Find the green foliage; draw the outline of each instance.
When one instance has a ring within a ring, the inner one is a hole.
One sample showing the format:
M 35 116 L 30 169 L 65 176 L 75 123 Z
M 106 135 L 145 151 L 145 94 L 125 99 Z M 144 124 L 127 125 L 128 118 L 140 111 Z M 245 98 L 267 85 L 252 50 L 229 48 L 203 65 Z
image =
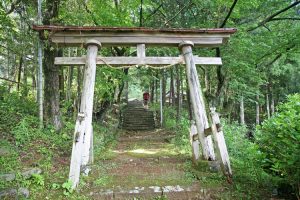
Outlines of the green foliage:
M 69 196 L 73 191 L 72 186 L 72 182 L 69 180 L 67 181 L 62 184 L 62 188 L 64 189 L 63 193 L 65 196 Z
M 14 127 L 25 117 L 29 115 L 34 115 L 37 113 L 36 110 L 36 105 L 33 99 L 20 97 L 17 93 L 11 93 L 3 92 L 5 93 L 0 93 L 0 100 L 1 98 L 0 105 L 0 132 L 7 132 L 11 131 L 13 127 Z M 29 117 L 31 122 L 35 121 L 34 120 L 34 117 Z
M 165 196 L 167 195 L 161 195 L 163 196 L 154 197 L 153 200 L 167 200 L 169 199 Z
M 229 154 L 234 176 L 233 175 L 234 188 L 238 195 L 243 194 L 257 198 L 262 195 L 256 191 L 262 191 L 265 189 L 270 189 L 274 180 L 264 171 L 262 167 L 265 157 L 265 155 L 260 151 L 259 146 L 251 141 L 245 137 L 247 132 L 246 126 L 241 126 L 235 122 L 231 123 L 231 124 L 224 120 L 222 123 Z M 251 188 L 248 186 L 251 185 Z
M 295 94 L 287 96 L 287 102 L 280 104 L 277 108 L 277 113 L 270 119 L 265 121 L 258 129 L 258 141 L 261 149 L 266 155 L 265 162 L 263 166 L 270 172 L 275 175 L 280 177 L 287 183 L 293 186 L 295 190 L 297 190 L 300 182 L 300 156 L 299 158 L 300 152 L 300 94 Z
M 44 184 L 44 177 L 42 175 L 38 174 L 32 174 L 32 177 L 31 178 L 34 184 L 36 184 L 40 186 L 44 186 L 45 182 Z
M 25 116 L 20 122 L 17 126 L 12 129 L 12 132 L 15 138 L 16 144 L 18 146 L 22 145 L 27 142 L 28 142 L 34 138 L 38 133 L 39 132 L 36 126 L 35 128 L 34 125 L 35 127 L 38 123 L 38 119 L 35 117 L 29 116 Z
M 100 176 L 96 181 L 95 179 L 94 184 L 97 186 L 104 186 L 108 185 L 111 181 L 111 177 L 107 175 L 103 174 L 101 174 L 101 178 Z
M 164 117 L 165 121 L 164 128 L 171 131 L 175 132 L 175 137 L 172 141 L 180 150 L 186 153 L 190 153 L 191 155 L 191 149 L 190 144 L 189 133 L 190 125 L 186 111 L 183 111 L 182 113 L 179 121 L 176 120 L 176 112 L 175 108 L 170 106 L 171 107 L 165 107 L 164 110 Z

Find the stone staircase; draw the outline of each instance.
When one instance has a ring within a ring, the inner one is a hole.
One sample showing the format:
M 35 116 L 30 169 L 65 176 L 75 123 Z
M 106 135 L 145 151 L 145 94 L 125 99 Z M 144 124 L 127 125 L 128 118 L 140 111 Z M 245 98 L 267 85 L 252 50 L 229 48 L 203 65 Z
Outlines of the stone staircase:
M 127 105 L 123 110 L 121 114 L 121 125 L 122 129 L 131 130 L 151 130 L 155 129 L 154 112 L 144 108 L 142 102 L 137 100 L 133 100 L 135 101 L 129 101 Z

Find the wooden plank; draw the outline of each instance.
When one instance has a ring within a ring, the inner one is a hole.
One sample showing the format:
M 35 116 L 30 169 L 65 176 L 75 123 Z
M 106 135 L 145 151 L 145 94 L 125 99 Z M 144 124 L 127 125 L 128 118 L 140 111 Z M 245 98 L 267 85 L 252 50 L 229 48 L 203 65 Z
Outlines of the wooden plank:
M 81 165 L 84 166 L 90 164 L 91 158 L 90 158 L 92 146 L 91 147 L 92 141 L 91 143 L 93 133 L 92 130 L 93 132 L 92 124 L 90 124 L 87 126 L 86 133 L 84 135 L 83 141 L 82 158 Z
M 193 111 L 196 123 L 197 130 L 202 148 L 203 154 L 204 159 L 209 160 L 215 160 L 215 155 L 211 136 L 205 137 L 204 130 L 209 127 L 206 113 L 205 106 L 202 95 L 201 87 L 199 81 L 193 54 L 192 53 L 192 47 L 193 43 L 191 41 L 187 41 L 180 44 L 179 48 L 180 48 L 185 60 L 186 66 L 186 72 L 189 86 L 191 102 L 192 102 Z
M 199 147 L 200 143 L 199 144 L 199 139 L 197 131 L 197 128 L 195 124 L 195 121 L 192 120 L 191 124 L 190 133 L 190 143 L 191 141 L 192 150 L 193 162 L 197 163 L 196 162 L 198 159 L 199 161 L 200 155 L 200 151 Z M 197 140 L 194 139 L 197 138 Z
M 135 57 L 102 57 L 98 56 L 97 59 L 97 65 L 103 65 L 108 64 L 113 66 L 128 65 L 158 65 L 156 66 L 163 65 L 170 65 L 175 64 L 179 62 L 185 63 L 185 62 L 182 56 L 176 57 L 147 57 L 143 58 Z M 55 65 L 64 65 L 68 66 L 73 65 L 84 65 L 85 63 L 85 57 L 56 57 L 55 60 Z M 221 58 L 217 57 L 202 57 L 194 56 L 194 63 L 197 65 L 222 65 L 222 61 Z
M 228 37 L 206 35 L 206 37 L 200 36 L 188 37 L 190 36 L 174 36 L 170 35 L 162 36 L 155 36 L 151 35 L 147 36 L 136 36 L 132 35 L 126 36 L 118 36 L 120 35 L 114 36 L 93 36 L 88 34 L 76 35 L 67 35 L 65 34 L 60 36 L 54 33 L 51 37 L 51 41 L 56 44 L 60 46 L 78 46 L 83 45 L 87 40 L 94 39 L 100 41 L 102 45 L 106 47 L 109 46 L 135 46 L 138 44 L 145 44 L 148 46 L 170 46 L 177 47 L 180 42 L 187 40 L 192 41 L 196 47 L 217 47 L 221 45 L 227 41 Z
M 220 120 L 219 115 L 215 110 L 215 108 L 211 108 L 212 127 L 213 133 L 215 139 L 217 152 L 221 159 L 222 163 L 222 168 L 225 175 L 232 176 L 232 172 L 230 164 L 229 156 L 223 132 L 221 128 L 220 127 Z
M 138 44 L 137 47 L 137 57 L 142 58 L 146 57 L 145 44 Z
M 79 181 L 80 173 L 80 168 L 83 161 L 89 160 L 89 157 L 86 153 L 83 160 L 83 151 L 89 151 L 89 147 L 91 136 L 90 136 L 92 128 L 91 127 L 92 122 L 93 104 L 94 90 L 96 71 L 96 59 L 98 50 L 98 46 L 101 46 L 99 42 L 92 40 L 94 41 L 88 41 L 87 51 L 86 68 L 84 74 L 83 89 L 81 99 L 81 103 L 77 119 L 75 128 L 73 145 L 71 159 L 70 170 L 69 175 L 69 179 L 72 183 L 72 188 L 74 188 L 78 185 Z
M 124 33 L 129 34 L 127 33 L 133 34 L 131 33 L 155 34 L 159 33 L 176 34 L 232 34 L 238 31 L 234 28 L 196 28 L 198 29 L 192 28 L 194 29 L 186 28 L 160 28 L 158 29 L 146 27 L 120 27 L 98 26 L 70 26 L 48 25 L 33 25 L 32 28 L 37 31 L 46 31 L 46 30 L 54 32 L 67 32 L 72 33 L 77 32 L 84 33 L 114 33 L 119 34 Z
M 83 37 L 150 37 L 159 38 L 168 37 L 181 38 L 185 37 L 194 38 L 212 38 L 214 37 L 229 38 L 232 33 L 222 33 L 218 32 L 214 33 L 204 33 L 206 32 L 198 33 L 193 32 L 195 33 L 189 32 L 191 33 L 183 32 L 132 32 L 122 32 L 115 30 L 117 31 L 111 32 L 100 31 L 94 32 L 90 32 L 70 31 L 55 31 L 51 36 L 62 36 Z

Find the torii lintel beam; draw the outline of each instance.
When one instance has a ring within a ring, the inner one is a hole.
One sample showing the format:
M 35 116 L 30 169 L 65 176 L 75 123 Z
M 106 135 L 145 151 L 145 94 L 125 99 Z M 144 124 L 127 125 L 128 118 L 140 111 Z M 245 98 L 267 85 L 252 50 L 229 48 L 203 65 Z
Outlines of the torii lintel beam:
M 96 60 L 96 64 L 99 65 L 111 65 L 115 67 L 120 66 L 129 65 L 127 66 L 133 65 L 131 66 L 140 65 L 146 65 L 159 66 L 168 65 L 183 64 L 185 63 L 183 58 L 182 56 L 176 57 L 102 57 L 98 56 Z M 85 65 L 86 61 L 86 57 L 56 57 L 55 60 L 55 65 L 75 66 L 76 65 Z M 202 57 L 194 56 L 194 61 L 196 65 L 222 65 L 222 61 L 221 58 L 217 57 Z
M 95 39 L 101 42 L 102 46 L 135 46 L 138 44 L 144 44 L 148 46 L 169 46 L 178 47 L 178 44 L 184 41 L 192 41 L 196 47 L 217 47 L 223 44 L 227 41 L 231 34 L 235 33 L 236 29 L 231 28 L 213 29 L 163 29 L 141 28 L 108 27 L 101 27 L 95 26 L 91 27 L 83 26 L 84 27 L 76 26 L 58 26 L 46 25 L 38 26 L 34 25 L 32 29 L 42 33 L 45 31 L 50 31 L 49 35 L 52 42 L 60 46 L 79 46 L 84 45 L 87 40 L 91 39 Z

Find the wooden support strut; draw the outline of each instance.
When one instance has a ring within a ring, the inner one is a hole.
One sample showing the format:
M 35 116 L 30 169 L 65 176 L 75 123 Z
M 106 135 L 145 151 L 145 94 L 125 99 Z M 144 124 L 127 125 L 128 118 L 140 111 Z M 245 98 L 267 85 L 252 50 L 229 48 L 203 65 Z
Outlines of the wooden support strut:
M 75 188 L 79 184 L 80 171 L 81 165 L 86 165 L 89 160 L 91 152 L 92 128 L 92 118 L 93 104 L 94 90 L 96 70 L 96 61 L 98 49 L 101 47 L 101 43 L 96 40 L 89 40 L 86 42 L 87 52 L 85 68 L 83 86 L 83 90 L 81 98 L 81 103 L 80 108 L 76 122 L 75 128 L 73 145 L 72 149 L 71 162 L 70 166 L 69 179 L 72 183 L 72 188 Z
M 197 130 L 199 137 L 200 143 L 202 147 L 203 155 L 204 159 L 209 160 L 215 160 L 215 155 L 211 136 L 205 137 L 204 132 L 205 129 L 208 128 L 208 122 L 205 107 L 204 101 L 202 95 L 201 87 L 200 85 L 192 51 L 193 42 L 189 41 L 186 41 L 179 44 L 179 49 L 180 49 L 185 60 L 186 66 L 186 72 L 188 80 L 189 87 L 191 100 L 193 108 L 196 124 Z
M 227 149 L 227 148 L 224 137 L 223 131 L 222 131 L 220 122 L 219 115 L 215 110 L 215 108 L 211 108 L 212 127 L 212 131 L 215 139 L 217 152 L 218 156 L 220 156 L 220 160 L 222 161 L 222 169 L 225 175 L 229 176 L 230 177 L 232 176 L 232 172 L 230 164 L 229 155 Z
M 197 160 L 198 160 L 200 156 L 199 143 L 199 137 L 197 131 L 196 124 L 195 126 L 195 121 L 193 120 L 191 121 L 190 136 L 190 140 L 192 148 L 192 153 L 193 157 L 192 159 L 195 164 Z

